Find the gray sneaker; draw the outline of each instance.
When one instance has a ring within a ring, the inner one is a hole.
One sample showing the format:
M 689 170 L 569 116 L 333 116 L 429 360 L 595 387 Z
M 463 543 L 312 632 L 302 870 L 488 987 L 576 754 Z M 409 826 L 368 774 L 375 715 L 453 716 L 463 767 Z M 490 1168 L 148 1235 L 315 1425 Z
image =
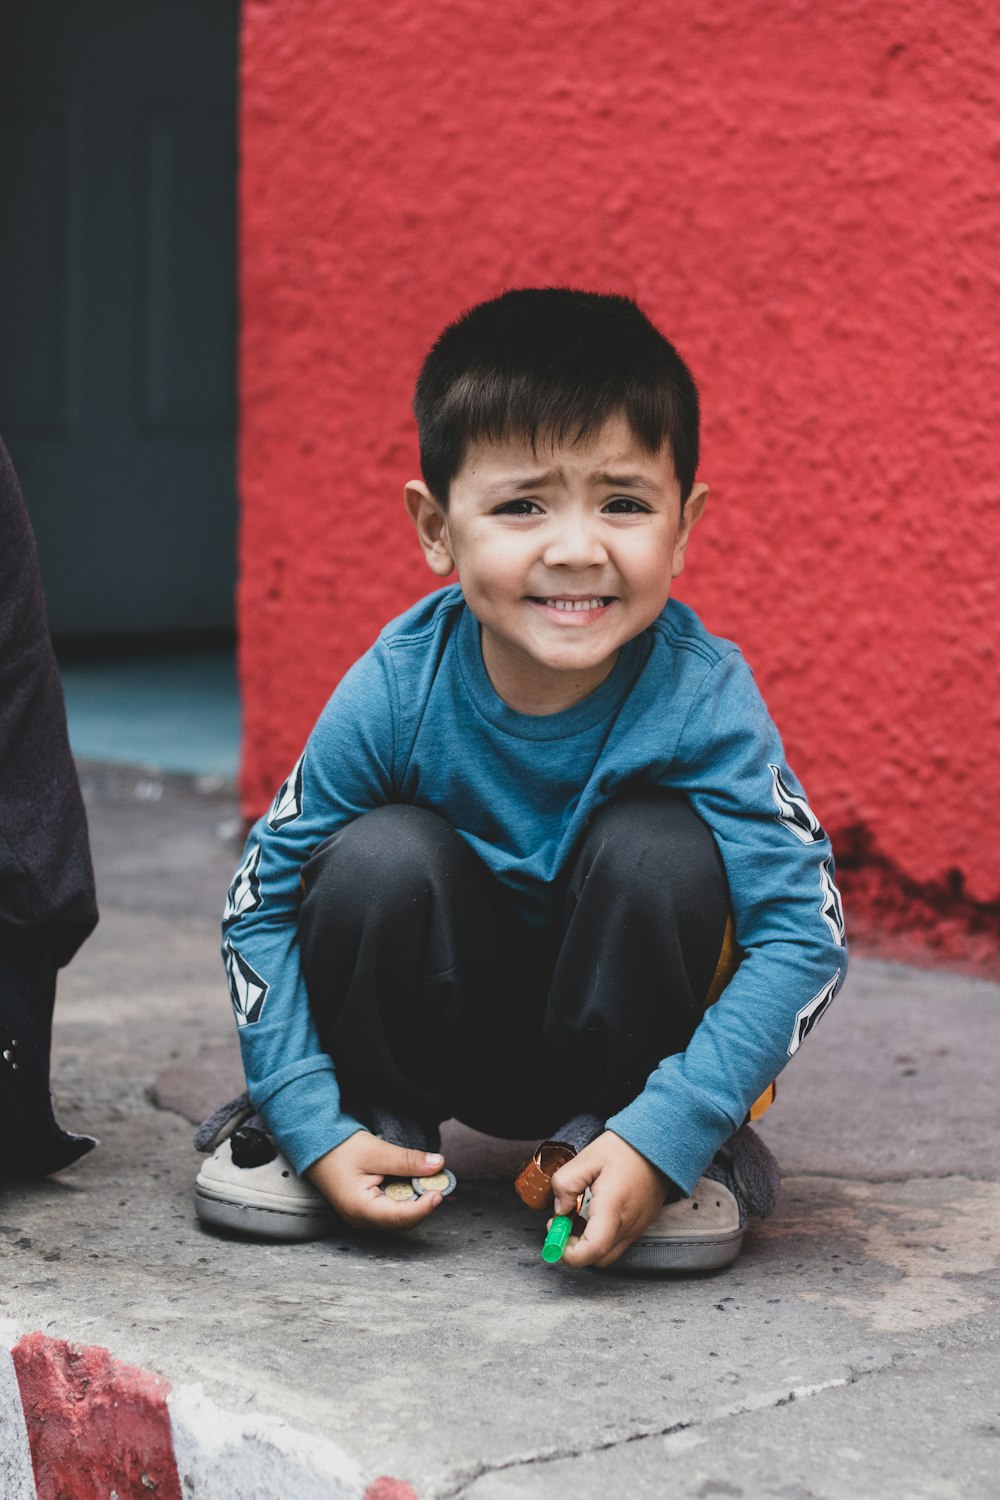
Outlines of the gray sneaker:
M 610 1269 L 626 1271 L 697 1271 L 717 1269 L 731 1264 L 739 1254 L 745 1230 L 740 1204 L 735 1194 L 722 1183 L 703 1175 L 691 1196 L 666 1205 Z
M 195 1204 L 197 1217 L 212 1228 L 238 1232 L 275 1241 L 298 1242 L 325 1238 L 339 1221 L 329 1202 L 306 1180 L 298 1176 L 277 1147 L 262 1117 L 256 1113 L 246 1092 L 221 1107 L 199 1127 L 194 1139 L 196 1149 L 208 1155 L 196 1177 Z M 435 1129 L 422 1129 L 381 1109 L 371 1112 L 375 1132 L 392 1143 L 423 1150 L 439 1150 L 439 1138 Z M 384 1189 L 392 1199 L 412 1199 L 434 1190 L 446 1196 L 456 1188 L 455 1175 L 445 1169 L 439 1173 L 407 1180 L 386 1179 Z
M 667 1204 L 609 1270 L 691 1272 L 719 1269 L 732 1263 L 738 1257 L 750 1216 L 768 1217 L 776 1205 L 780 1187 L 780 1174 L 773 1154 L 749 1125 L 745 1125 L 724 1144 L 689 1197 Z
M 196 1177 L 195 1206 L 198 1218 L 212 1228 L 237 1231 L 276 1241 L 293 1242 L 315 1240 L 330 1233 L 337 1221 L 333 1210 L 319 1190 L 297 1175 L 264 1129 L 243 1123 L 220 1143 L 203 1164 Z

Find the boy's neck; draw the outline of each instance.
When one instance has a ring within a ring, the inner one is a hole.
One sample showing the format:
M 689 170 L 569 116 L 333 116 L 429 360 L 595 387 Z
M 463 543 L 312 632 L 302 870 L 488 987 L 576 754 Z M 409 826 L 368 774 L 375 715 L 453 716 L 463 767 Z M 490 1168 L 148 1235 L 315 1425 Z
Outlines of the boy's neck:
M 560 671 L 540 672 L 536 662 L 521 659 L 499 647 L 491 635 L 480 629 L 480 639 L 483 662 L 492 687 L 507 707 L 516 712 L 534 716 L 550 715 L 568 710 L 584 700 L 604 682 L 613 670 L 619 655 L 618 651 L 595 666 L 582 672 Z

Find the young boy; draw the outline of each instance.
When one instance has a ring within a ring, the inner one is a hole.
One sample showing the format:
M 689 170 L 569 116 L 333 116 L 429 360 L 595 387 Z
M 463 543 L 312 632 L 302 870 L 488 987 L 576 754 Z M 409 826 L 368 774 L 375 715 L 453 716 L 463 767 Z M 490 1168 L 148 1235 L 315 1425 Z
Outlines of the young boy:
M 406 1229 L 434 1213 L 448 1184 L 436 1128 L 447 1117 L 508 1138 L 555 1136 L 580 1149 L 553 1177 L 556 1212 L 590 1211 L 563 1256 L 568 1265 L 698 1267 L 734 1258 L 749 1207 L 768 1208 L 767 1153 L 744 1127 L 749 1112 L 836 994 L 847 962 L 830 845 L 786 763 L 778 735 L 737 647 L 709 635 L 691 609 L 668 598 L 708 492 L 696 479 L 700 424 L 695 384 L 677 352 L 628 298 L 558 289 L 526 289 L 480 304 L 444 331 L 422 366 L 415 397 L 423 479 L 405 486 L 406 505 L 432 573 L 459 578 L 394 620 L 340 683 L 267 815 L 253 829 L 226 904 L 224 950 L 251 1101 L 206 1124 L 200 1143 L 217 1148 L 198 1176 L 198 1213 L 209 1222 L 294 1238 L 328 1228 L 330 1208 L 351 1224 Z M 231 1129 L 256 1107 L 268 1128 Z M 726 967 L 728 922 L 736 959 Z

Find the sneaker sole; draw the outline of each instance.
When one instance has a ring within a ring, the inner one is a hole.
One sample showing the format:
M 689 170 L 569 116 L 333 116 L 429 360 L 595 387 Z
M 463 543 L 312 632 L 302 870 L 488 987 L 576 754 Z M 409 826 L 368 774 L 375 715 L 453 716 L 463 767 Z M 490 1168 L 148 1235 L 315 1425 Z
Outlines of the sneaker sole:
M 609 1269 L 616 1271 L 661 1271 L 676 1272 L 720 1269 L 732 1263 L 740 1253 L 745 1230 L 738 1229 L 713 1237 L 695 1241 L 689 1238 L 665 1239 L 637 1239 Z
M 307 1210 L 296 1212 L 285 1209 L 272 1209 L 244 1202 L 237 1202 L 214 1195 L 199 1186 L 195 1193 L 195 1208 L 198 1219 L 209 1226 L 277 1241 L 302 1242 L 324 1238 L 331 1232 L 336 1222 L 334 1214 Z

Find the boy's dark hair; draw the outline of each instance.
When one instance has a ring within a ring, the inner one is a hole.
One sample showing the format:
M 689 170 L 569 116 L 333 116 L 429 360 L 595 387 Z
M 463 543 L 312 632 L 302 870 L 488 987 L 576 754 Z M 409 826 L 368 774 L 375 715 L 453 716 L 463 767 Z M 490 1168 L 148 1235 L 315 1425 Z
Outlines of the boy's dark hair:
M 469 444 L 479 440 L 527 439 L 534 447 L 540 435 L 574 443 L 596 432 L 609 420 L 622 415 L 645 450 L 655 454 L 668 442 L 683 503 L 692 491 L 699 455 L 699 405 L 694 379 L 676 350 L 629 297 L 559 288 L 530 288 L 510 291 L 472 308 L 444 330 L 426 357 L 417 382 L 414 399 L 424 481 L 438 502 L 446 507 L 451 483 L 463 463 Z

